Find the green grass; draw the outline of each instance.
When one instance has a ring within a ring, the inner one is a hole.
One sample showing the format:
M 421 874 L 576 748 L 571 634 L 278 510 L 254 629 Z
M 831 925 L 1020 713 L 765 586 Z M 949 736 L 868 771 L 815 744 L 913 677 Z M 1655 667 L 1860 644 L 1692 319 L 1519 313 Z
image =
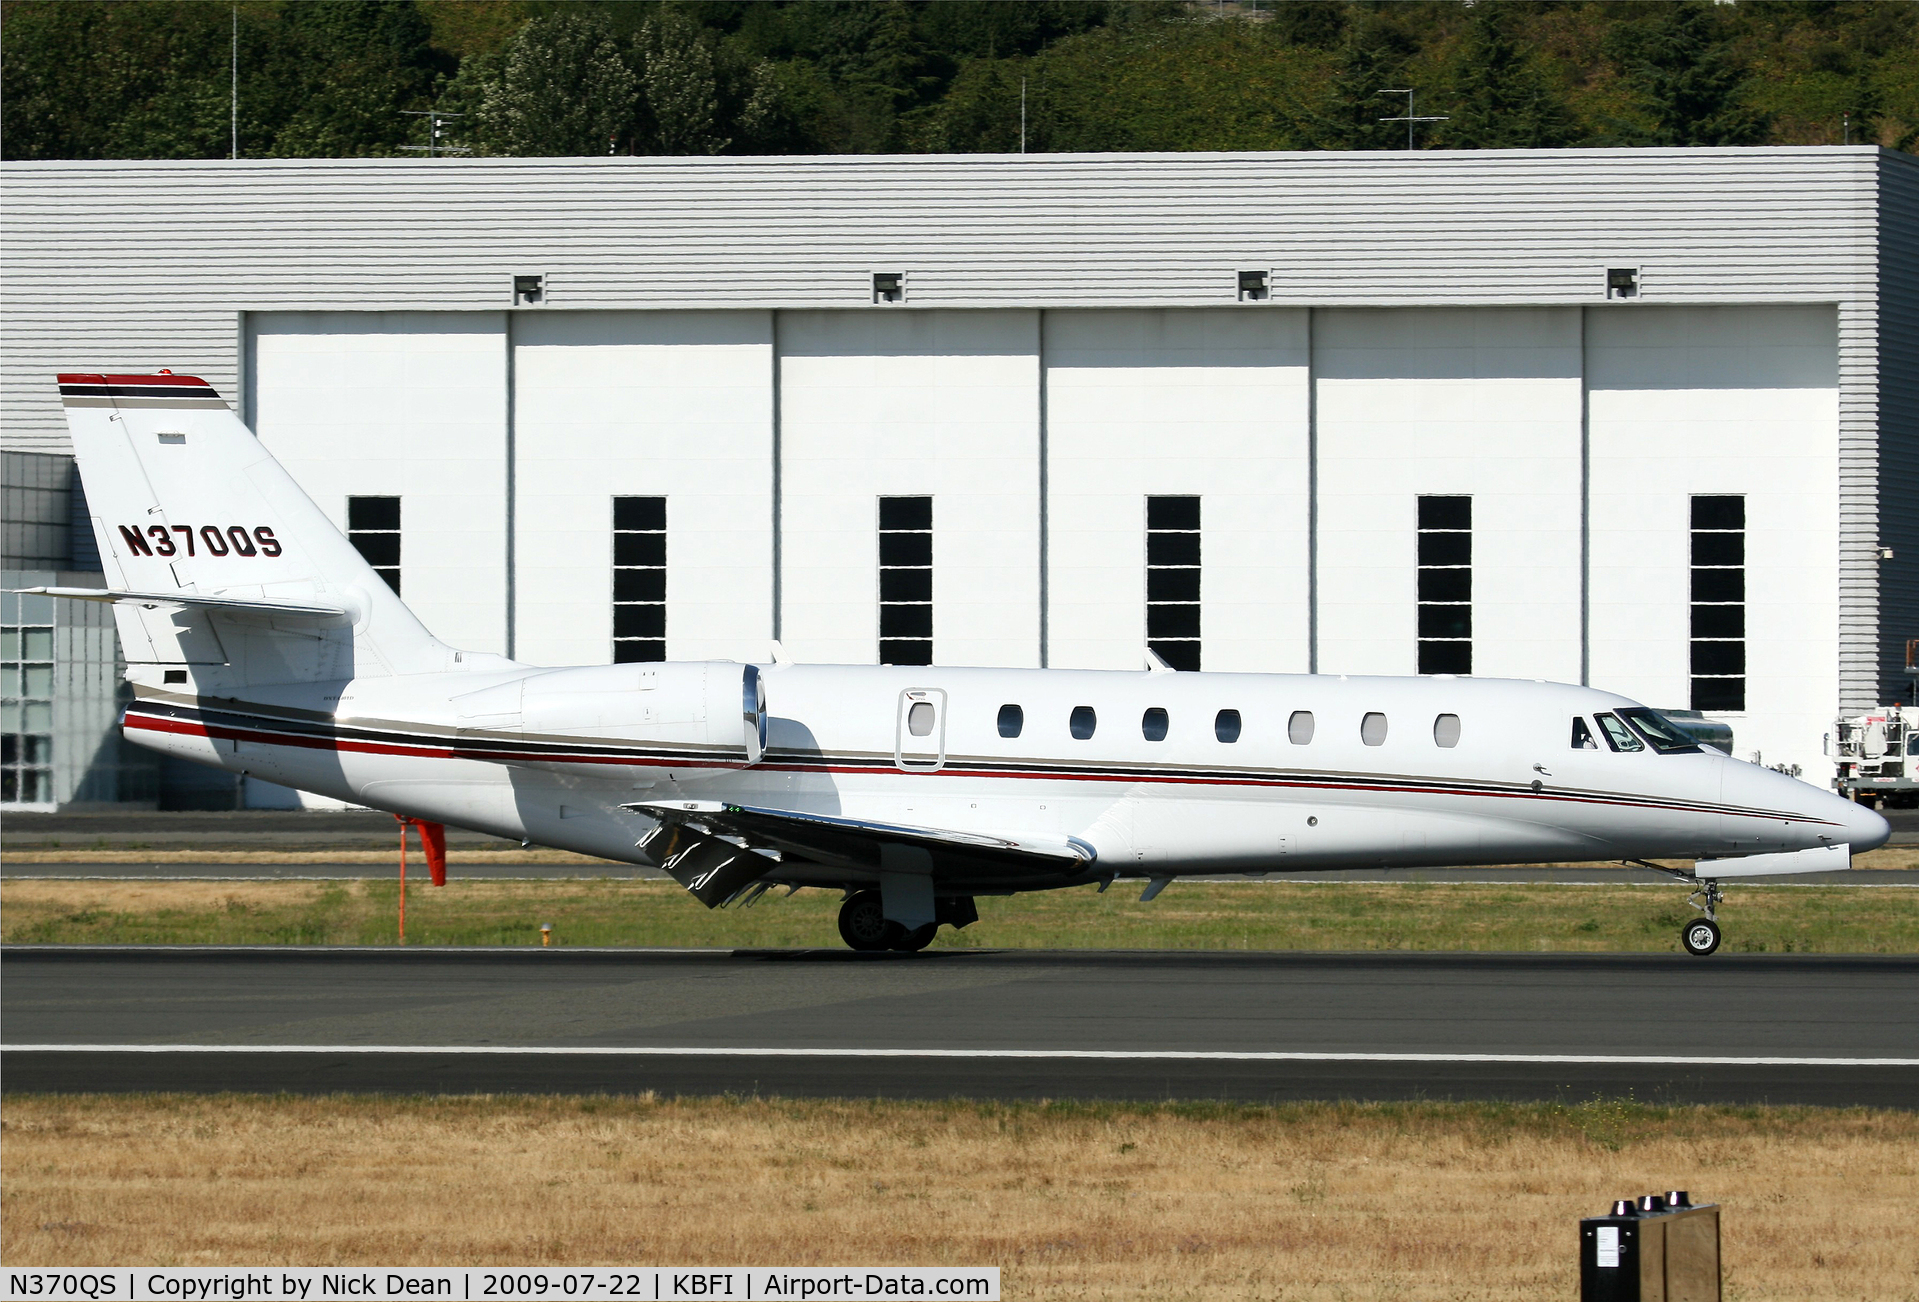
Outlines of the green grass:
M 1396 950 L 1678 952 L 1678 929 L 1693 916 L 1681 885 L 1590 886 L 1251 882 L 1174 884 L 1148 905 L 1122 883 L 1102 895 L 1091 888 L 978 900 L 981 920 L 962 932 L 943 927 L 935 947 L 1287 950 Z M 0 887 L 0 938 L 9 943 L 215 944 L 393 944 L 398 885 L 392 881 L 290 882 L 84 882 L 14 881 Z M 560 946 L 837 947 L 837 891 L 803 891 L 790 898 L 769 896 L 751 908 L 707 911 L 671 882 L 626 880 L 459 881 L 442 888 L 409 886 L 407 940 L 416 945 L 539 945 L 542 923 Z M 1735 885 L 1720 913 L 1727 952 L 1919 953 L 1919 890 Z

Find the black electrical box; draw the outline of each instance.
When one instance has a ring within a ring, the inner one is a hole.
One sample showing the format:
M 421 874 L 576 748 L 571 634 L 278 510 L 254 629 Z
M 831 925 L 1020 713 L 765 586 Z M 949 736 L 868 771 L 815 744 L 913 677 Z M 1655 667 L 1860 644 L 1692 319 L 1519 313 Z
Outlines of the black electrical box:
M 1721 1302 L 1719 1210 L 1716 1204 L 1693 1204 L 1685 1190 L 1616 1201 L 1610 1214 L 1585 1219 L 1580 1222 L 1580 1302 Z

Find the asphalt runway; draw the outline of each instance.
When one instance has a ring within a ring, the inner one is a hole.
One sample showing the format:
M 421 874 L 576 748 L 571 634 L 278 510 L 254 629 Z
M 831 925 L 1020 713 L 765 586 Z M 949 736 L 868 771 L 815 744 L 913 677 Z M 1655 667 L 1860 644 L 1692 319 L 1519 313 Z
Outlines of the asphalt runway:
M 1707 960 L 1658 955 L 940 951 L 911 955 L 862 955 L 844 951 L 718 951 L 10 947 L 0 951 L 0 1076 L 7 1090 L 759 1093 L 816 1096 L 1286 1100 L 1310 1098 L 1589 1099 L 1919 1107 L 1919 956 L 1719 955 Z

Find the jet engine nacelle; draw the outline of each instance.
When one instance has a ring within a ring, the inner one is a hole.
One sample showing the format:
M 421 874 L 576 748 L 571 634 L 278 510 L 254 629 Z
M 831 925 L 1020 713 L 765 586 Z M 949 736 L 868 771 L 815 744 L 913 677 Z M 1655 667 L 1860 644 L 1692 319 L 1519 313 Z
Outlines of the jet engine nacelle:
M 510 735 L 519 740 L 551 742 L 555 754 L 534 762 L 543 766 L 575 767 L 559 756 L 592 741 L 639 743 L 682 751 L 695 766 L 685 777 L 696 777 L 699 771 L 723 771 L 757 764 L 764 753 L 766 732 L 765 691 L 757 667 L 729 662 L 663 662 L 570 668 L 535 674 L 454 699 L 463 738 L 482 745 L 488 736 Z M 600 768 L 588 751 L 579 765 Z

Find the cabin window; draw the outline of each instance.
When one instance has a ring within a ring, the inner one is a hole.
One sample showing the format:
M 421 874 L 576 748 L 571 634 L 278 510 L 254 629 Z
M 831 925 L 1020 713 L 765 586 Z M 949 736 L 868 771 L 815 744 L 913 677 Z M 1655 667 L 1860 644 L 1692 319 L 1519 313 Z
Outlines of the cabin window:
M 930 665 L 933 661 L 932 571 L 933 559 L 933 499 L 929 496 L 879 498 L 879 660 L 884 665 Z
M 1003 738 L 1016 738 L 1020 736 L 1023 726 L 1023 711 L 1021 706 L 1009 703 L 1001 705 L 997 718 L 998 733 Z
M 1433 732 L 1436 745 L 1443 748 L 1455 748 L 1458 744 L 1461 732 L 1461 720 L 1456 714 L 1443 713 L 1436 717 Z
M 1069 723 L 1072 737 L 1079 740 L 1090 739 L 1094 734 L 1096 727 L 1096 714 L 1093 707 L 1084 705 L 1073 708 Z
M 931 702 L 915 702 L 908 710 L 908 734 L 917 737 L 925 737 L 931 735 L 935 720 L 935 710 Z
M 1297 745 L 1308 745 L 1313 739 L 1315 728 L 1315 718 L 1311 711 L 1296 711 L 1291 714 L 1288 724 L 1288 736 L 1291 743 Z
M 1418 672 L 1422 674 L 1471 674 L 1472 666 L 1472 498 L 1468 496 L 1421 496 L 1418 500 L 1417 573 Z
M 1215 721 L 1215 733 L 1217 740 L 1223 743 L 1235 743 L 1239 739 L 1241 731 L 1241 716 L 1237 710 L 1223 709 L 1217 713 Z
M 1152 707 L 1145 710 L 1141 722 L 1142 734 L 1145 740 L 1152 742 L 1163 741 L 1167 735 L 1169 727 L 1169 714 L 1164 708 Z
M 1365 745 L 1375 747 L 1383 744 L 1387 736 L 1387 717 L 1381 712 L 1368 712 L 1363 717 L 1361 727 L 1361 739 Z
M 1572 719 L 1571 747 L 1575 749 L 1594 750 L 1598 748 L 1591 731 L 1583 718 L 1576 716 Z
M 1690 623 L 1691 709 L 1702 711 L 1741 711 L 1746 708 L 1745 499 L 1741 496 L 1703 495 L 1691 497 L 1691 619 Z
M 1620 719 L 1609 713 L 1601 713 L 1595 716 L 1611 750 L 1618 752 L 1637 752 L 1644 749 L 1644 744 Z
M 1152 496 L 1147 498 L 1147 593 L 1146 614 L 1148 646 L 1173 669 L 1197 671 L 1201 668 L 1201 499 L 1196 496 Z
M 352 496 L 347 499 L 349 541 L 396 595 L 401 591 L 401 498 L 397 496 Z
M 613 658 L 616 663 L 653 662 L 666 660 L 666 498 L 662 496 L 617 496 L 613 498 Z

